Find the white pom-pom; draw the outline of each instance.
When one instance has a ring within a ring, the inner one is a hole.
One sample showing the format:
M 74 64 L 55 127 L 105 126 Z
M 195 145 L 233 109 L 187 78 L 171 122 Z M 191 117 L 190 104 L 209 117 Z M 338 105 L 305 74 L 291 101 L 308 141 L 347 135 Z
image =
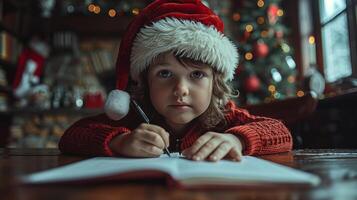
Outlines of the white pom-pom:
M 127 92 L 120 90 L 112 90 L 109 94 L 107 99 L 105 105 L 104 109 L 106 114 L 110 119 L 115 120 L 119 120 L 126 116 L 129 111 L 130 103 L 130 96 Z

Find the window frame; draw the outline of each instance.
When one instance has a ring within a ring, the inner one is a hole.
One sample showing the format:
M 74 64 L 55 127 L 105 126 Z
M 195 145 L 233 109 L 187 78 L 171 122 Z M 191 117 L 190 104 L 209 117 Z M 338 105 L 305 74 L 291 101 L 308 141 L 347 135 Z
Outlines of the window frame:
M 346 9 L 342 10 L 336 15 L 322 24 L 320 18 L 320 7 L 319 2 L 319 0 L 311 1 L 312 12 L 313 16 L 314 32 L 316 39 L 316 54 L 317 64 L 319 67 L 319 69 L 325 77 L 325 68 L 323 51 L 322 40 L 322 28 L 333 21 L 344 13 L 346 13 L 347 17 L 347 25 L 349 35 L 350 57 L 351 64 L 352 70 L 352 74 L 347 77 L 341 78 L 335 82 L 327 83 L 325 84 L 331 85 L 335 85 L 337 86 L 345 83 L 345 79 L 346 80 L 353 78 L 357 78 L 357 41 L 356 26 L 357 14 L 356 16 L 357 8 L 357 0 L 346 0 Z

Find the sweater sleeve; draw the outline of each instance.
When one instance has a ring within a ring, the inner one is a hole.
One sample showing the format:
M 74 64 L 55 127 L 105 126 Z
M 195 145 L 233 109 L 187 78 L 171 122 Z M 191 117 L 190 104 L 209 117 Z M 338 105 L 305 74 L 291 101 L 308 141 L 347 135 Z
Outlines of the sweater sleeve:
M 120 134 L 131 131 L 127 128 L 122 126 L 115 126 L 115 122 L 107 118 L 105 114 L 101 114 L 96 116 L 84 118 L 76 122 L 67 129 L 61 138 L 59 142 L 59 148 L 62 153 L 78 154 L 82 155 L 101 156 L 113 156 L 114 154 L 109 147 L 109 143 L 111 139 Z
M 231 112 L 225 116 L 231 127 L 224 132 L 235 134 L 243 139 L 245 147 L 243 154 L 246 155 L 256 155 L 269 154 L 290 151 L 292 148 L 292 137 L 289 130 L 287 128 L 281 121 L 274 119 L 270 118 L 251 115 L 246 110 L 237 108 L 231 101 L 228 106 L 231 107 Z

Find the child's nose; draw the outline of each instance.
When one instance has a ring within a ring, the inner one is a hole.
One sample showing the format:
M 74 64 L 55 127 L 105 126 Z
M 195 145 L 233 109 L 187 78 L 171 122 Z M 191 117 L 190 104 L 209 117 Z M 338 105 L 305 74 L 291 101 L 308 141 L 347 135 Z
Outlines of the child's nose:
M 174 95 L 178 97 L 180 97 L 187 96 L 189 93 L 189 88 L 188 84 L 185 80 L 181 79 L 179 80 L 177 80 L 174 87 Z

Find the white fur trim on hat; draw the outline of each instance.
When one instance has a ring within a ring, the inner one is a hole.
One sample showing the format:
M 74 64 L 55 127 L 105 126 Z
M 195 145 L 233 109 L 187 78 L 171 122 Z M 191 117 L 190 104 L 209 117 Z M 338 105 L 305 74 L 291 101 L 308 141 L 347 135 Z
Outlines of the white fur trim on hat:
M 165 18 L 154 23 L 150 26 L 146 26 L 140 30 L 135 39 L 133 44 L 130 62 L 131 77 L 136 81 L 139 81 L 139 74 L 146 69 L 156 56 L 162 53 L 174 50 L 178 54 L 197 60 L 201 61 L 214 67 L 218 71 L 223 73 L 225 81 L 233 79 L 236 68 L 238 64 L 238 54 L 236 46 L 225 36 L 221 33 L 213 26 L 208 27 L 203 24 L 202 23 L 188 20 L 181 20 L 174 18 Z

